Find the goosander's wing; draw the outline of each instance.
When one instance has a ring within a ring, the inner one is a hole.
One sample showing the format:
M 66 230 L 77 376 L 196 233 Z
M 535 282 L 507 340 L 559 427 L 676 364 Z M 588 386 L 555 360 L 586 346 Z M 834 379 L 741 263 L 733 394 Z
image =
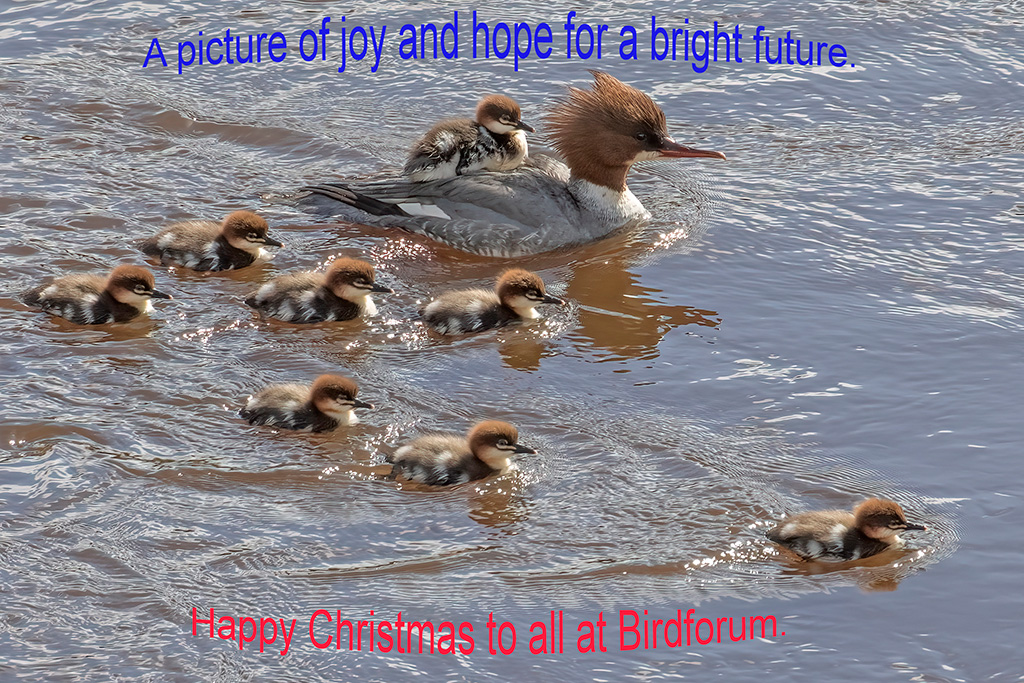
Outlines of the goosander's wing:
M 469 174 L 448 179 L 416 183 L 402 178 L 374 181 L 319 185 L 303 188 L 311 194 L 299 202 L 326 210 L 330 215 L 346 214 L 338 209 L 346 205 L 379 218 L 375 223 L 396 226 L 425 235 L 463 250 L 493 256 L 511 256 L 536 253 L 592 240 L 596 236 L 586 231 L 581 207 L 568 189 L 566 182 L 535 166 L 528 166 L 510 172 Z

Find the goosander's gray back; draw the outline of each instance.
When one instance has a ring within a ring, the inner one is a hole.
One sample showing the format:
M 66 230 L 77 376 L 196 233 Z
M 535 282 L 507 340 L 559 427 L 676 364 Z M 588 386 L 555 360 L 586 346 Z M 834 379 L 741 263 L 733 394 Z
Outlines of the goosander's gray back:
M 354 217 L 359 221 L 399 227 L 425 235 L 461 250 L 496 257 L 509 257 L 534 254 L 595 241 L 632 222 L 646 219 L 650 215 L 628 189 L 618 192 L 578 178 L 571 178 L 568 167 L 549 158 L 544 158 L 540 164 L 532 163 L 506 173 L 482 173 L 417 184 L 402 178 L 355 183 L 321 185 L 308 188 L 311 192 L 300 203 L 331 215 Z

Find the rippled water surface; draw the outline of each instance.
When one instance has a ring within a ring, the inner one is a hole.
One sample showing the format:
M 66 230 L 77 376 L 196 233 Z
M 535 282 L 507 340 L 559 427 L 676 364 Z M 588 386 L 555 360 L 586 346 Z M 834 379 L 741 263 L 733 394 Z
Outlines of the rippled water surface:
M 552 22 L 557 57 L 520 64 L 468 58 L 469 8 L 435 3 L 128 3 L 100 1 L 0 3 L 0 383 L 3 399 L 0 465 L 0 680 L 404 680 L 784 680 L 1019 681 L 1024 470 L 1020 460 L 1024 280 L 1024 8 L 1018 3 L 827 2 L 792 10 L 791 4 L 743 2 L 720 7 L 603 3 L 579 11 L 578 22 L 639 25 L 643 46 L 652 11 L 669 27 L 733 26 L 844 44 L 857 67 L 815 68 L 719 63 L 698 75 L 683 61 L 557 59 L 566 9 L 535 1 L 479 11 L 491 21 Z M 505 263 L 460 253 L 396 230 L 324 222 L 271 199 L 304 184 L 394 169 L 414 135 L 443 115 L 469 113 L 483 92 L 508 91 L 535 123 L 569 83 L 584 85 L 597 66 L 653 95 L 680 141 L 727 153 L 729 163 L 700 160 L 645 165 L 630 184 L 655 217 L 646 227 L 580 249 L 519 259 L 572 304 L 534 323 L 465 339 L 440 340 L 416 323 L 416 308 L 440 289 L 486 285 Z M 227 275 L 155 267 L 158 287 L 175 295 L 147 321 L 85 329 L 31 311 L 17 293 L 44 278 L 144 261 L 133 243 L 174 219 L 221 216 L 235 207 L 259 210 L 286 245 L 273 262 Z M 393 40 L 378 69 L 313 61 L 173 69 L 177 41 L 220 34 L 281 31 L 291 38 L 333 16 L 333 28 L 447 21 L 457 8 L 464 38 L 460 60 L 400 62 Z M 785 560 L 761 538 L 778 517 L 803 509 L 850 506 L 869 494 L 895 498 L 930 531 L 909 536 L 909 549 L 855 567 L 818 568 Z M 384 455 L 423 429 L 463 430 L 479 418 L 508 418 L 538 451 L 508 475 L 446 491 L 386 481 Z M 240 302 L 258 284 L 284 271 L 320 267 L 341 253 L 369 258 L 396 294 L 379 298 L 380 315 L 366 322 L 301 327 L 257 319 Z M 323 372 L 350 374 L 375 405 L 358 426 L 330 435 L 299 435 L 245 425 L 234 414 L 246 395 L 266 383 L 310 380 Z M 471 622 L 478 646 L 471 654 L 439 655 L 317 649 L 309 643 L 309 618 L 319 608 L 351 618 Z M 617 611 L 636 610 L 664 620 L 694 607 L 696 617 L 776 615 L 780 633 L 765 639 L 619 651 Z M 192 635 L 192 608 L 221 615 L 298 619 L 289 655 Z M 529 626 L 564 611 L 565 652 L 528 654 Z M 510 657 L 486 652 L 487 614 L 518 628 L 518 648 Z M 607 653 L 576 652 L 576 625 L 604 611 Z M 159 37 L 173 66 L 140 68 L 154 37 Z

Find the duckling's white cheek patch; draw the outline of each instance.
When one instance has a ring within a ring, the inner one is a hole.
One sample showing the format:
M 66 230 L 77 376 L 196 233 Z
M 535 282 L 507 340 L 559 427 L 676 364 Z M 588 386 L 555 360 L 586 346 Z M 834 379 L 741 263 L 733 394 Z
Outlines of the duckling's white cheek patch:
M 399 203 L 398 206 L 407 213 L 412 216 L 432 217 L 450 220 L 452 218 L 435 205 L 409 202 L 407 203 Z
M 155 310 L 151 300 L 147 299 L 145 303 L 144 310 L 145 313 L 148 314 L 152 313 Z

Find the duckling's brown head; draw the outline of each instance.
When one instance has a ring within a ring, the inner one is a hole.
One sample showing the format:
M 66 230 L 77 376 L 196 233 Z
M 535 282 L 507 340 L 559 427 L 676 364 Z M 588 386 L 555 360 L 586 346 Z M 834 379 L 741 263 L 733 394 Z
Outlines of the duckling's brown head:
M 535 317 L 533 310 L 535 306 L 546 303 L 563 305 L 564 301 L 556 297 L 547 295 L 544 283 L 538 275 L 527 270 L 515 268 L 506 271 L 498 278 L 496 289 L 499 298 L 502 304 L 512 309 L 522 317 L 528 318 Z
M 255 253 L 265 246 L 280 247 L 284 244 L 269 236 L 269 227 L 265 219 L 251 211 L 239 210 L 229 214 L 221 223 L 221 234 L 226 241 L 235 248 Z
M 516 454 L 531 454 L 537 452 L 533 449 L 518 443 L 518 432 L 515 426 L 503 421 L 483 421 L 474 426 L 469 432 L 468 440 L 471 451 L 481 460 L 493 469 L 504 470 L 509 467 L 511 457 Z
M 346 423 L 352 423 L 356 421 L 355 417 L 352 411 L 357 408 L 374 408 L 372 404 L 357 400 L 358 386 L 355 381 L 349 378 L 337 375 L 321 375 L 313 383 L 310 393 L 310 401 L 318 410 L 339 420 Z
M 522 120 L 520 107 L 516 101 L 506 95 L 488 95 L 481 99 L 477 106 L 476 113 L 476 122 L 494 133 L 505 134 L 518 130 L 522 130 L 530 132 L 535 132 L 534 128 Z
M 155 280 L 151 271 L 143 267 L 131 265 L 123 265 L 115 268 L 109 274 L 106 285 L 106 291 L 117 301 L 140 308 L 146 308 L 151 298 L 171 299 L 171 296 L 155 289 Z
M 340 257 L 333 262 L 326 273 L 326 285 L 336 296 L 362 305 L 369 293 L 376 292 L 392 293 L 392 289 L 375 283 L 375 269 L 371 264 L 363 260 L 347 257 Z
M 890 500 L 872 498 L 862 502 L 854 508 L 855 526 L 863 533 L 872 538 L 880 540 L 890 539 L 897 536 L 901 531 L 916 530 L 926 530 L 925 526 L 908 522 L 903 510 L 899 504 Z

